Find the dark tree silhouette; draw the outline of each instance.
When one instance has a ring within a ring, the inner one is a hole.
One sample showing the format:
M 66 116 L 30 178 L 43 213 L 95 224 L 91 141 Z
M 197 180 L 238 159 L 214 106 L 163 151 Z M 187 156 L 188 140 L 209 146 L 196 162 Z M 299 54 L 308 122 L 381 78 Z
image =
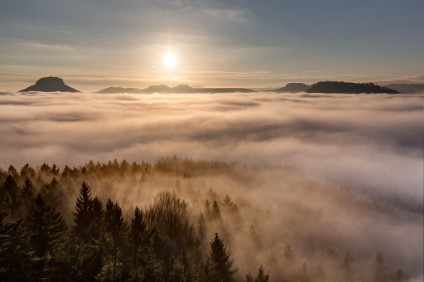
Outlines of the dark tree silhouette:
M 268 282 L 269 280 L 269 273 L 267 274 L 265 274 L 265 272 L 262 266 L 263 265 L 261 265 L 258 271 L 257 275 L 255 279 L 252 277 L 250 273 L 246 275 L 246 282 Z
M 8 223 L 4 222 L 5 217 L 5 213 L 0 214 L 0 264 L 1 268 L 0 273 L 0 281 L 28 281 L 35 276 L 32 265 L 31 249 L 29 245 L 28 238 L 29 234 L 27 230 L 23 228 L 22 219 L 13 223 Z
M 37 271 L 41 279 L 47 279 L 49 274 L 46 270 L 46 268 L 52 265 L 56 265 L 61 263 L 62 247 L 63 249 L 66 238 L 66 230 L 67 228 L 63 219 L 60 213 L 56 212 L 54 208 L 49 207 L 44 201 L 39 194 L 36 196 L 34 208 L 30 212 L 28 219 L 29 230 L 31 230 L 29 240 L 35 256 L 38 260 L 37 265 Z
M 286 262 L 292 263 L 294 261 L 295 257 L 295 255 L 291 246 L 291 244 L 290 246 L 289 244 L 285 246 L 284 253 L 284 258 L 288 261 Z
M 18 206 L 18 193 L 19 189 L 14 177 L 13 176 L 9 174 L 6 178 L 4 182 L 0 187 L 0 208 L 2 207 L 4 208 L 6 212 L 11 213 L 15 212 L 17 210 Z
M 222 239 L 215 232 L 215 237 L 211 240 L 210 244 L 211 250 L 209 255 L 209 259 L 211 264 L 211 274 L 210 272 L 211 281 L 224 282 L 228 282 L 235 281 L 233 276 L 238 271 L 232 268 L 233 262 L 230 258 L 231 254 L 226 248 L 224 244 Z
M 32 182 L 27 178 L 26 177 L 23 187 L 21 191 L 21 209 L 22 207 L 24 213 L 26 213 L 33 208 L 35 198 L 36 190 Z
M 148 229 L 145 222 L 144 223 L 143 213 L 137 206 L 134 211 L 133 217 L 131 220 L 130 230 L 131 240 L 131 248 L 133 252 L 133 263 L 136 268 L 138 267 L 139 253 L 148 242 L 153 234 L 154 231 Z
M 161 244 L 165 247 L 163 255 L 167 257 L 171 255 L 182 255 L 182 250 L 193 246 L 195 242 L 194 228 L 191 223 L 188 206 L 187 202 L 176 197 L 176 195 L 168 192 L 161 192 L 156 195 L 153 205 L 151 205 L 146 212 L 146 218 L 150 228 L 154 228 L 160 235 L 162 241 Z
M 87 243 L 90 239 L 90 224 L 93 219 L 92 216 L 92 206 L 91 189 L 86 182 L 83 182 L 81 186 L 79 195 L 76 201 L 75 208 L 76 206 L 76 212 L 73 213 L 74 219 L 73 234 L 80 240 Z
M 358 83 L 335 81 L 321 81 L 310 86 L 310 88 L 305 92 L 314 93 L 350 93 L 354 94 L 365 93 L 383 93 L 394 94 L 398 93 L 397 91 L 371 83 Z
M 231 254 L 218 234 L 210 241 L 210 252 L 205 254 L 208 242 L 203 241 L 211 227 L 225 229 L 224 221 L 237 223 L 237 206 L 227 194 L 220 202 L 220 195 L 210 190 L 204 216 L 200 215 L 196 231 L 193 225 L 194 218 L 187 202 L 168 192 L 161 192 L 156 195 L 152 204 L 143 209 L 136 207 L 126 223 L 123 210 L 130 211 L 132 206 L 121 206 L 109 200 L 105 207 L 100 199 L 91 195 L 91 190 L 87 183 L 76 186 L 83 179 L 108 182 L 126 180 L 134 183 L 147 180 L 140 175 L 147 176 L 155 170 L 150 164 L 119 162 L 115 160 L 105 164 L 91 161 L 86 166 L 74 167 L 65 166 L 61 173 L 56 166 L 44 164 L 36 172 L 28 165 L 23 166 L 19 175 L 12 166 L 7 170 L 0 169 L 0 281 L 202 281 L 223 282 L 237 280 Z M 377 251 L 374 263 L 366 268 L 360 263 L 354 265 L 352 256 L 348 253 L 342 259 L 340 268 L 324 270 L 322 265 L 312 264 L 309 274 L 306 264 L 302 265 L 290 245 L 285 246 L 280 266 L 271 251 L 270 267 L 283 267 L 274 278 L 279 281 L 325 281 L 331 278 L 340 281 L 406 281 L 410 278 L 402 269 L 392 272 L 386 270 L 382 253 Z M 161 160 L 158 168 L 169 173 L 175 173 L 181 178 L 185 173 L 193 176 L 205 172 L 217 172 L 229 169 L 227 164 L 179 159 L 175 157 Z M 246 275 L 246 281 L 269 281 L 269 276 L 261 266 L 257 272 Z M 243 226 L 244 232 L 238 235 L 245 235 L 258 245 L 259 235 L 253 227 L 247 229 Z M 73 212 L 64 203 L 68 202 L 68 193 L 72 194 L 79 190 Z M 71 228 L 69 233 L 59 210 L 71 221 Z M 234 225 L 230 230 L 236 230 L 238 225 Z
M 105 223 L 106 231 L 110 236 L 112 240 L 112 257 L 113 261 L 112 276 L 112 280 L 116 282 L 117 275 L 118 252 L 122 251 L 122 249 L 124 242 L 125 234 L 127 230 L 127 227 L 123 217 L 122 210 L 116 202 L 115 204 L 109 199 L 106 205 L 105 219 Z
M 342 265 L 342 268 L 344 276 L 345 281 L 352 281 L 354 280 L 353 275 L 354 277 L 353 268 L 353 264 L 354 260 L 350 253 L 348 252 L 346 252 Z
M 373 281 L 376 282 L 382 282 L 386 281 L 387 277 L 385 264 L 384 263 L 384 259 L 383 254 L 379 251 L 378 251 L 375 258 L 373 270 Z

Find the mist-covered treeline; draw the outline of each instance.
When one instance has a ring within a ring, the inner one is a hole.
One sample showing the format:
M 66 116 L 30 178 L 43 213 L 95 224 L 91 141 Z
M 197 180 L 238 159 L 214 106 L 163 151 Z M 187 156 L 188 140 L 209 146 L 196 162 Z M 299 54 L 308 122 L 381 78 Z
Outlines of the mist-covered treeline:
M 337 242 L 329 234 L 340 230 L 326 230 L 331 224 L 321 225 L 323 230 L 316 230 L 309 210 L 298 204 L 297 191 L 284 195 L 279 204 L 284 212 L 291 211 L 287 216 L 276 215 L 270 205 L 262 210 L 260 197 L 254 200 L 241 196 L 254 186 L 267 185 L 258 179 L 259 170 L 234 164 L 215 162 L 184 160 L 173 157 L 160 159 L 153 164 L 110 161 L 104 164 L 91 162 L 79 167 L 66 166 L 60 169 L 55 165 L 44 164 L 36 168 L 26 165 L 19 171 L 12 166 L 0 172 L 0 280 L 6 281 L 268 281 L 407 281 L 410 276 L 402 268 L 403 259 L 394 257 L 387 264 L 384 250 L 368 250 L 365 255 L 359 242 Z M 337 190 L 331 190 L 331 201 L 339 201 L 365 215 L 375 207 L 358 207 L 362 202 Z M 318 197 L 317 188 L 303 182 L 295 182 L 287 171 L 285 178 L 294 186 L 302 184 L 309 197 Z M 344 220 L 352 219 L 354 226 L 356 218 L 347 216 Z M 367 239 L 370 234 L 361 234 Z M 381 234 L 381 239 L 385 240 L 385 234 Z M 333 208 L 325 203 L 328 209 Z

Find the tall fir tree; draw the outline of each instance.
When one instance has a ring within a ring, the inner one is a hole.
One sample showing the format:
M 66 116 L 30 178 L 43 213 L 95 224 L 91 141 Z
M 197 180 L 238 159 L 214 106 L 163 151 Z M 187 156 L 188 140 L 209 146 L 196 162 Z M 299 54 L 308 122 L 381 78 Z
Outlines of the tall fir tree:
M 377 251 L 374 262 L 373 269 L 373 282 L 385 282 L 387 279 L 386 268 L 385 266 L 383 254 L 379 251 Z
M 137 206 L 134 210 L 133 218 L 131 219 L 130 232 L 131 237 L 130 240 L 131 244 L 131 248 L 133 252 L 133 263 L 136 269 L 138 267 L 139 255 L 145 245 L 146 245 L 153 234 L 153 230 L 148 229 L 143 217 L 143 213 Z
M 29 234 L 22 224 L 23 220 L 19 220 L 11 223 L 5 222 L 5 213 L 0 213 L 0 281 L 29 281 L 34 276 L 32 260 L 32 255 L 28 240 Z
M 0 187 L 0 211 L 2 210 L 10 214 L 14 213 L 18 209 L 19 193 L 19 189 L 15 179 L 10 173 L 6 178 L 4 182 Z
M 246 276 L 246 282 L 268 282 L 269 280 L 269 273 L 267 274 L 265 274 L 265 272 L 262 266 L 262 264 L 258 270 L 258 273 L 255 279 L 252 277 L 250 273 L 247 275 Z
M 80 192 L 75 204 L 76 210 L 73 214 L 74 218 L 73 235 L 77 237 L 78 240 L 85 242 L 89 242 L 90 238 L 90 224 L 92 220 L 92 214 L 91 210 L 92 206 L 91 189 L 87 183 L 83 182 L 80 188 Z
M 116 281 L 118 275 L 122 275 L 122 267 L 119 269 L 117 269 L 118 263 L 118 257 L 122 252 L 125 237 L 127 229 L 127 226 L 125 222 L 123 217 L 122 210 L 116 202 L 115 204 L 109 199 L 106 205 L 105 218 L 105 223 L 106 231 L 109 235 L 112 243 L 112 271 L 111 275 L 112 281 Z
M 224 244 L 223 240 L 219 237 L 217 233 L 215 233 L 215 237 L 211 240 L 210 244 L 211 250 L 209 255 L 209 259 L 211 263 L 211 281 L 222 282 L 230 282 L 235 281 L 234 275 L 237 271 L 236 269 L 232 269 L 233 262 L 230 258 L 231 254 L 227 249 Z
M 37 271 L 40 279 L 46 279 L 55 274 L 48 270 L 53 265 L 58 267 L 63 261 L 63 255 L 66 239 L 66 232 L 67 228 L 62 216 L 55 209 L 48 206 L 41 197 L 39 193 L 35 200 L 35 204 L 28 217 L 28 222 L 29 230 L 31 231 L 29 239 L 31 246 L 38 261 L 37 266 Z
M 91 193 L 91 189 L 87 183 L 83 182 L 80 188 L 80 192 L 75 205 L 76 211 L 73 213 L 74 217 L 74 224 L 72 232 L 73 238 L 73 246 L 75 250 L 75 253 L 73 257 L 73 264 L 75 266 L 74 276 L 77 279 L 85 279 L 94 280 L 101 270 L 103 265 L 102 258 L 104 252 L 104 248 L 102 240 L 102 234 L 104 233 L 103 224 L 103 218 L 104 214 L 103 203 L 96 197 L 92 200 Z

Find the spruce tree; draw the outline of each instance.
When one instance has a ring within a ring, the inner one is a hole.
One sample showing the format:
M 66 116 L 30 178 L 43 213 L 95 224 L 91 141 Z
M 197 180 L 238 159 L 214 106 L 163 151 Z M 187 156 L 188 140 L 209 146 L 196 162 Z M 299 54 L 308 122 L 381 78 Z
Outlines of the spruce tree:
M 386 267 L 385 267 L 383 254 L 379 251 L 376 254 L 374 263 L 373 272 L 373 281 L 376 282 L 382 282 L 386 281 Z
M 101 270 L 102 266 L 103 246 L 102 242 L 103 224 L 103 216 L 104 212 L 102 203 L 96 196 L 93 200 L 91 197 L 91 190 L 87 183 L 83 182 L 80 189 L 80 193 L 75 204 L 76 208 L 76 212 L 74 214 L 74 224 L 72 232 L 74 237 L 73 244 L 75 251 L 75 255 L 73 258 L 73 265 L 76 266 L 74 274 L 78 279 L 85 279 L 94 280 Z
M 19 200 L 18 193 L 19 189 L 14 177 L 13 176 L 9 174 L 6 178 L 4 182 L 0 187 L 0 211 L 2 210 L 10 214 L 18 209 L 18 198 Z
M 211 240 L 210 245 L 211 249 L 209 257 L 211 264 L 211 281 L 224 282 L 228 282 L 235 281 L 233 275 L 238 271 L 232 268 L 233 261 L 230 259 L 231 253 L 226 248 L 224 244 L 222 239 L 215 232 L 215 238 Z
M 46 279 L 53 274 L 46 270 L 49 265 L 56 265 L 61 263 L 62 258 L 62 251 L 66 238 L 66 226 L 62 216 L 55 209 L 48 206 L 41 197 L 39 193 L 35 200 L 35 204 L 28 217 L 28 225 L 31 232 L 29 238 L 32 249 L 37 260 L 37 269 L 40 279 Z
M 23 227 L 22 220 L 10 223 L 5 222 L 5 213 L 0 213 L 0 281 L 28 281 L 33 278 L 34 273 L 33 272 L 31 252 L 28 240 L 28 231 Z
M 255 279 L 252 277 L 250 273 L 246 275 L 246 282 L 268 282 L 269 280 L 269 273 L 267 274 L 265 274 L 265 272 L 262 266 L 262 264 L 258 270 L 258 273 Z
M 26 177 L 23 187 L 21 191 L 21 197 L 23 213 L 24 212 L 26 213 L 33 208 L 35 199 L 35 195 L 36 191 L 34 186 L 32 182 L 27 178 Z
M 80 192 L 75 205 L 77 211 L 73 213 L 74 217 L 73 235 L 77 237 L 78 240 L 85 242 L 89 242 L 90 238 L 90 222 L 92 221 L 91 212 L 92 201 L 91 196 L 91 189 L 87 183 L 83 182 L 80 189 Z
M 133 262 L 135 267 L 138 267 L 139 252 L 147 243 L 153 233 L 153 230 L 149 230 L 144 222 L 143 213 L 137 206 L 134 210 L 134 214 L 131 220 L 130 232 L 131 238 L 131 248 L 133 251 Z
M 117 203 L 113 204 L 113 202 L 109 199 L 106 205 L 105 220 L 105 224 L 106 230 L 111 238 L 112 244 L 112 280 L 115 281 L 117 277 L 117 268 L 118 258 L 119 252 L 121 252 L 124 244 L 124 240 L 127 227 L 123 217 L 122 210 Z
M 348 252 L 346 252 L 345 257 L 342 264 L 342 268 L 344 275 L 345 281 L 353 281 L 354 272 L 353 271 L 353 264 L 354 260 L 350 253 Z

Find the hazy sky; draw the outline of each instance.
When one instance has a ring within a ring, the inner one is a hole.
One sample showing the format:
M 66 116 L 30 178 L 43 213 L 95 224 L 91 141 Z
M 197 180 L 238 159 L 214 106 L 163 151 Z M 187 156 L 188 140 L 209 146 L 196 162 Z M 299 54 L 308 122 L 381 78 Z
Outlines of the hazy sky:
M 322 79 L 342 79 L 354 81 L 421 80 L 424 73 L 424 19 L 424 5 L 422 0 L 270 0 L 264 1 L 250 0 L 78 0 L 0 0 L 0 90 L 12 90 L 26 86 L 41 76 L 58 75 L 86 90 L 95 88 L 102 84 L 110 85 L 141 86 L 159 82 L 174 85 L 181 83 L 210 86 L 224 85 L 257 87 L 264 86 L 278 86 L 289 81 L 314 81 Z M 168 52 L 172 52 L 177 57 L 177 67 L 168 71 L 162 64 L 162 58 Z

